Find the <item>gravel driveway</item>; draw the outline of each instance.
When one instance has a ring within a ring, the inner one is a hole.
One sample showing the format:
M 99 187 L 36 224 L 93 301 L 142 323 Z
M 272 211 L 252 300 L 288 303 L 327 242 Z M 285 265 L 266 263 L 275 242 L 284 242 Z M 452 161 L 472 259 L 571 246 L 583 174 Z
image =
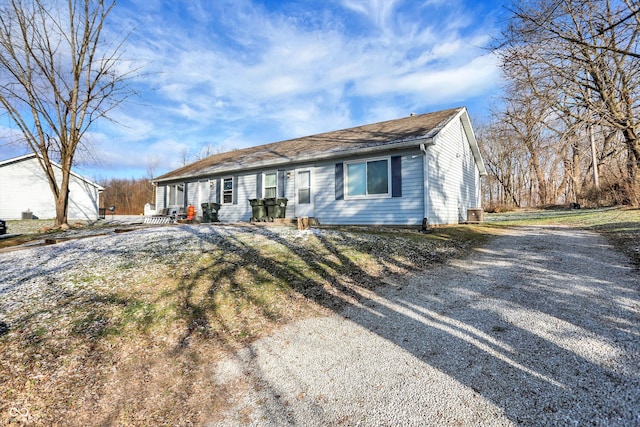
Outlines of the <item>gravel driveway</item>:
M 218 381 L 237 391 L 228 400 L 228 411 L 211 425 L 389 425 L 592 425 L 623 426 L 640 425 L 640 276 L 627 259 L 594 233 L 566 228 L 515 228 L 466 259 L 458 260 L 374 293 L 362 290 L 364 305 L 348 307 L 342 315 L 303 320 L 288 326 L 218 364 L 214 373 Z

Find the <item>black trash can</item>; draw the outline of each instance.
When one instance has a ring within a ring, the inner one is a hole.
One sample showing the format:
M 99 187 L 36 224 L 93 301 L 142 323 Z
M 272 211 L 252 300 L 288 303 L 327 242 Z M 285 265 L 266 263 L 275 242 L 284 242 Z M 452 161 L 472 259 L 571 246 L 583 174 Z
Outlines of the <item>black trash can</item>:
M 266 218 L 264 218 L 268 221 L 273 221 L 274 218 L 276 218 L 276 199 L 274 198 L 268 198 L 264 199 L 264 205 L 266 212 Z
M 249 199 L 249 202 L 252 208 L 252 216 L 251 221 L 254 222 L 260 221 L 264 221 L 266 216 L 266 212 L 263 199 Z
M 3 235 L 7 233 L 7 229 L 6 222 L 4 220 L 0 220 L 0 235 Z
M 281 218 L 285 218 L 286 216 L 286 208 L 288 200 L 287 198 L 280 198 L 276 199 L 276 205 L 275 210 L 276 216 L 274 217 Z

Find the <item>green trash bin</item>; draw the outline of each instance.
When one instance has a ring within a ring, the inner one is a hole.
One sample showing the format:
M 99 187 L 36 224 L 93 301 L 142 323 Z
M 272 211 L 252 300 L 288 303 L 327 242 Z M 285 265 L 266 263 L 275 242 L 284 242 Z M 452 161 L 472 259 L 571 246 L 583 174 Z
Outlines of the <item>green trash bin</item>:
M 218 213 L 220 208 L 220 204 L 216 203 L 202 203 L 201 205 L 203 214 L 202 216 L 203 220 L 201 220 L 205 223 L 215 222 L 219 222 Z
M 278 198 L 277 200 L 276 198 L 275 213 L 275 217 L 278 218 L 285 218 L 286 216 L 286 208 L 288 200 L 287 198 Z
M 219 218 L 218 215 L 221 205 L 218 203 L 209 203 L 209 204 L 211 211 L 210 216 L 211 222 L 219 222 Z
M 266 212 L 266 218 L 264 218 L 268 221 L 273 221 L 274 218 L 276 218 L 276 199 L 274 198 L 268 198 L 264 199 L 264 204 Z
M 249 199 L 249 202 L 252 208 L 252 216 L 251 221 L 254 222 L 261 221 L 265 221 L 266 216 L 266 212 L 263 199 Z
M 203 223 L 207 223 L 211 222 L 211 210 L 209 206 L 209 203 L 203 203 L 201 204 L 202 210 L 202 221 Z

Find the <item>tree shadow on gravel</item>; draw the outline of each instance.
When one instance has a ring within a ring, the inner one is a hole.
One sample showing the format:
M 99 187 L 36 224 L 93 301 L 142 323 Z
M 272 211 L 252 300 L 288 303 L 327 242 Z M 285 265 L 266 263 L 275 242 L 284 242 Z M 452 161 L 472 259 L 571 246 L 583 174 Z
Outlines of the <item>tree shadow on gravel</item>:
M 560 229 L 552 232 L 528 231 L 525 235 L 502 238 L 503 246 L 485 251 L 482 255 L 425 274 L 404 290 L 380 292 L 369 306 L 386 320 L 363 310 L 347 310 L 350 319 L 410 352 L 415 356 L 473 390 L 502 409 L 507 417 L 515 423 L 540 425 L 577 423 L 584 424 L 629 425 L 638 421 L 640 347 L 639 342 L 640 298 L 637 273 L 620 258 L 608 257 L 609 249 L 592 247 L 603 244 L 580 232 Z
M 502 247 L 482 251 L 470 260 L 430 269 L 416 275 L 399 287 L 392 287 L 380 280 L 389 273 L 372 275 L 345 255 L 342 248 L 322 233 L 315 236 L 328 256 L 318 257 L 318 253 L 284 239 L 265 230 L 257 229 L 256 233 L 276 244 L 287 245 L 302 263 L 319 277 L 314 281 L 288 260 L 273 258 L 248 249 L 250 264 L 288 278 L 294 290 L 405 350 L 429 366 L 438 370 L 494 404 L 514 423 L 540 425 L 568 423 L 622 425 L 637 422 L 640 384 L 638 377 L 640 304 L 636 273 L 627 266 L 605 256 L 607 250 L 604 246 L 593 255 L 593 244 L 602 245 L 583 233 L 564 230 L 549 232 L 529 231 L 522 236 L 504 237 L 501 241 L 513 240 Z M 391 252 L 379 251 L 372 254 L 378 264 L 389 265 L 398 262 Z M 277 385 L 271 384 L 274 404 L 288 405 Z M 264 386 L 269 381 L 256 365 L 250 368 L 244 360 L 245 368 L 258 377 Z M 264 408 L 273 415 L 272 423 L 291 421 L 272 409 Z M 227 241 L 234 251 L 244 250 L 242 243 Z M 427 412 L 434 408 L 413 408 Z M 435 266 L 425 260 L 422 265 Z M 320 404 L 310 399 L 309 405 Z

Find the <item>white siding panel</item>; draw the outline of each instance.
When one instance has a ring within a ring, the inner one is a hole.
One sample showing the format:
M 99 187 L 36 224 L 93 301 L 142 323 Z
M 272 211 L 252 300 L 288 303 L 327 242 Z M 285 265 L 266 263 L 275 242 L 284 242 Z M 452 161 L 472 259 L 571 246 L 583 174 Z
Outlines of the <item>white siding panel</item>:
M 155 205 L 156 203 L 156 211 L 159 212 L 163 209 L 167 207 L 166 205 L 165 196 L 166 186 L 164 185 L 158 185 L 155 192 L 156 194 Z
M 186 186 L 186 206 L 192 205 L 197 208 L 198 196 L 198 185 L 199 185 L 198 181 L 190 181 L 185 184 Z
M 99 194 L 96 187 L 76 177 L 72 176 L 70 180 L 70 194 L 68 210 L 68 218 L 75 220 L 95 220 L 98 218 L 99 198 Z
M 447 224 L 458 223 L 466 220 L 466 213 L 468 208 L 477 207 L 479 203 L 479 176 L 469 144 L 461 122 L 458 120 L 450 122 L 440 133 L 434 146 L 428 147 L 428 161 L 429 207 L 428 218 L 430 224 Z
M 0 167 L 0 219 L 22 219 L 22 212 L 31 211 L 36 218 L 47 219 L 55 218 L 55 201 L 44 173 L 35 158 L 30 158 Z M 97 187 L 73 175 L 70 180 L 69 191 L 69 201 L 68 216 L 69 220 L 94 220 L 98 218 L 99 196 Z M 56 167 L 55 172 L 58 180 L 61 180 L 61 170 Z
M 237 195 L 236 204 L 222 205 L 219 212 L 219 220 L 222 222 L 234 222 L 249 221 L 252 213 L 251 207 L 248 200 L 256 197 L 256 176 L 255 172 L 250 174 L 242 175 L 238 175 L 234 177 L 234 184 L 236 187 Z
M 55 218 L 55 200 L 42 170 L 34 158 L 6 165 L 0 168 L 0 218 L 5 219 L 21 219 L 21 212 L 31 211 L 37 218 L 45 219 Z
M 423 216 L 423 181 L 422 156 L 418 152 L 402 156 L 402 197 L 374 198 L 352 200 L 335 200 L 335 162 L 318 166 L 315 170 L 315 188 L 320 189 L 316 192 L 315 203 L 315 213 L 321 224 L 351 224 L 374 225 L 384 224 L 395 225 L 421 225 Z

